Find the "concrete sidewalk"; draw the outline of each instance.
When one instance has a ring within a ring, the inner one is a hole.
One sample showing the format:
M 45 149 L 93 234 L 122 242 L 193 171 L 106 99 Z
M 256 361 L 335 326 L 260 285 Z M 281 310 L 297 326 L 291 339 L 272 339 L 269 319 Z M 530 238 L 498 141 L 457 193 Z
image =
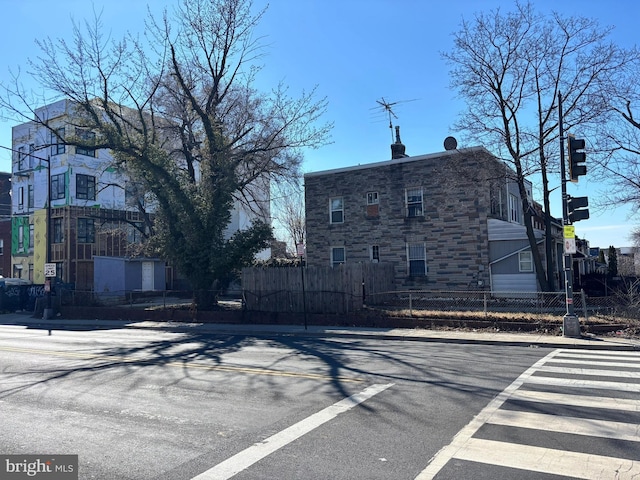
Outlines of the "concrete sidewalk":
M 52 319 L 46 320 L 35 318 L 29 313 L 0 314 L 0 325 L 15 325 L 48 330 L 96 330 L 130 328 L 166 330 L 170 331 L 229 335 L 335 337 L 347 337 L 372 339 L 459 343 L 503 344 L 531 347 L 605 349 L 640 351 L 640 339 L 632 339 L 613 336 L 602 336 L 584 335 L 580 338 L 575 338 L 534 333 L 497 332 L 456 330 L 405 329 L 399 328 L 388 329 L 379 328 L 308 326 L 305 330 L 303 325 L 274 325 L 197 323 L 109 320 L 84 320 Z

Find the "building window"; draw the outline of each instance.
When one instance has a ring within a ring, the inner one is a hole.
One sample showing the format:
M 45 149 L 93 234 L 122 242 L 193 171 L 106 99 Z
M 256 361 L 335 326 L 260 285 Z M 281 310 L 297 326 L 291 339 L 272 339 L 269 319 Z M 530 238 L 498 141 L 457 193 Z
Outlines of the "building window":
M 407 245 L 407 253 L 409 273 L 410 276 L 425 276 L 427 272 L 426 263 L 426 251 L 424 243 L 411 243 Z
M 34 159 L 33 153 L 35 150 L 35 144 L 30 144 L 29 147 L 28 167 L 29 169 L 33 169 L 34 167 Z
M 27 201 L 29 210 L 34 208 L 34 185 L 30 184 L 29 186 L 28 184 L 28 197 Z
M 371 256 L 371 261 L 374 263 L 378 263 L 380 259 L 379 250 L 379 246 L 377 245 L 372 245 L 370 250 Z
M 414 188 L 406 190 L 406 201 L 407 217 L 416 217 L 423 216 L 423 195 L 422 188 Z
M 34 226 L 35 225 L 31 224 L 29 226 L 29 234 L 28 245 L 29 249 L 33 249 L 34 245 Z
M 520 212 L 518 199 L 517 195 L 509 194 L 509 205 L 510 217 L 510 221 L 516 223 L 520 223 Z
M 534 272 L 533 266 L 532 251 L 523 251 L 519 253 L 519 272 Z
M 60 199 L 64 199 L 66 196 L 66 187 L 65 182 L 66 176 L 63 172 L 63 174 L 53 175 L 51 178 L 51 197 L 53 200 Z
M 77 137 L 78 137 L 81 142 L 86 144 L 82 146 L 76 146 L 76 154 L 88 156 L 95 157 L 96 149 L 91 146 L 95 144 L 95 133 L 86 129 L 76 128 L 75 131 Z
M 4 251 L 4 239 L 1 239 L 0 237 L 0 255 L 3 255 Z
M 345 248 L 343 247 L 332 247 L 331 250 L 331 265 L 334 267 L 338 265 L 346 263 L 345 262 Z
M 77 222 L 77 243 L 95 243 L 95 226 L 94 219 L 86 218 L 78 218 Z
M 378 192 L 367 192 L 367 198 L 366 215 L 369 217 L 377 217 L 379 214 L 379 201 Z
M 63 226 L 63 219 L 60 217 L 52 219 L 52 231 L 53 229 L 52 243 L 64 243 Z
M 30 263 L 28 265 L 28 279 L 29 281 L 33 281 L 34 279 L 34 264 Z
M 19 187 L 18 190 L 18 209 L 23 209 L 24 207 L 24 187 Z
M 337 223 L 344 223 L 344 203 L 342 197 L 337 197 L 339 198 L 334 198 L 330 199 L 330 223 L 334 224 Z
M 20 171 L 25 169 L 26 167 L 25 161 L 26 159 L 25 147 L 24 146 L 20 146 L 19 148 L 18 146 L 18 170 Z
M 21 253 L 24 249 L 24 230 L 21 225 L 18 228 L 18 249 Z
M 64 142 L 65 132 L 65 128 L 63 127 L 58 129 L 54 132 L 51 132 L 50 138 L 51 150 L 51 155 L 56 155 L 65 153 L 65 146 Z
M 76 195 L 77 199 L 95 200 L 95 177 L 81 174 L 76 174 Z

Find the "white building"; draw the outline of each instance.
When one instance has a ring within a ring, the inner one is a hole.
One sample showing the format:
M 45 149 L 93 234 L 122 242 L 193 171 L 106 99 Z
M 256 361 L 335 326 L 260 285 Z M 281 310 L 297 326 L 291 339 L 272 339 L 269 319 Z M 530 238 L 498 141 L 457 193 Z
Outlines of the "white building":
M 94 256 L 127 257 L 134 255 L 145 228 L 145 216 L 138 206 L 138 199 L 149 210 L 148 198 L 143 198 L 124 172 L 116 167 L 108 150 L 75 147 L 64 143 L 63 139 L 71 137 L 89 139 L 96 134 L 74 124 L 74 104 L 69 100 L 62 100 L 35 110 L 36 120 L 14 126 L 12 130 L 12 147 L 14 151 L 12 165 L 12 276 L 33 281 L 39 284 L 44 282 L 44 263 L 55 263 L 57 278 L 64 283 L 74 284 L 77 289 L 92 289 L 94 285 Z M 228 230 L 230 234 L 251 224 L 258 214 L 236 202 L 232 214 L 232 222 Z M 260 218 L 268 218 L 269 188 L 256 189 L 259 204 L 267 205 L 265 214 Z M 170 285 L 175 273 L 168 269 L 167 280 Z M 49 219 L 50 242 L 47 242 L 47 219 Z M 50 195 L 51 201 L 49 206 L 47 200 Z

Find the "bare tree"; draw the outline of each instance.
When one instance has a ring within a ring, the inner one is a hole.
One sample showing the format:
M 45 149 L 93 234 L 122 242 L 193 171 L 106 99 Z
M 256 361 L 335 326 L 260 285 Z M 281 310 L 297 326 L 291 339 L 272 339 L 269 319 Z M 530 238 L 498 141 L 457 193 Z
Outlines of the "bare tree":
M 260 41 L 252 33 L 265 11 L 253 12 L 250 0 L 182 0 L 171 14 L 166 12 L 161 19 L 149 17 L 145 41 L 131 36 L 115 42 L 103 36 L 100 15 L 82 25 L 73 24 L 73 40 L 39 40 L 42 56 L 31 63 L 33 77 L 45 87 L 75 102 L 84 127 L 97 132 L 94 148 L 109 148 L 118 163 L 155 198 L 156 212 L 153 241 L 157 251 L 176 265 L 194 287 L 197 307 L 206 308 L 216 301 L 208 291 L 226 287 L 237 269 L 250 263 L 256 253 L 267 246 L 272 233 L 267 217 L 229 236 L 229 228 L 234 200 L 244 201 L 246 207 L 267 210 L 269 180 L 299 176 L 302 147 L 321 147 L 326 141 L 331 125 L 318 123 L 327 106 L 326 99 L 316 99 L 315 89 L 293 98 L 282 84 L 267 94 L 255 90 L 255 78 L 262 51 Z M 4 103 L 15 110 L 18 100 L 26 100 L 24 93 L 17 87 Z
M 274 213 L 273 214 L 274 221 L 278 223 L 286 235 L 288 244 L 292 252 L 295 252 L 296 246 L 305 243 L 306 237 L 305 206 L 303 186 L 297 183 L 286 182 L 277 186 L 273 198 Z
M 599 193 L 599 206 L 610 208 L 626 204 L 631 207 L 631 218 L 640 210 L 640 67 L 640 61 L 630 62 L 619 70 L 619 75 L 612 78 L 611 85 L 603 94 L 610 107 L 610 115 L 606 124 L 600 125 L 593 135 L 594 145 L 598 154 L 594 158 L 597 162 L 598 169 L 593 170 L 599 174 L 598 180 L 607 185 Z M 640 246 L 640 228 L 636 228 L 628 239 L 637 246 Z
M 485 144 L 506 152 L 506 157 L 515 170 L 524 212 L 524 223 L 532 252 L 539 286 L 544 291 L 555 289 L 550 208 L 550 176 L 559 172 L 558 94 L 563 96 L 565 130 L 590 125 L 598 121 L 607 110 L 602 92 L 610 77 L 619 67 L 637 56 L 636 51 L 625 51 L 607 40 L 611 29 L 600 27 L 596 21 L 577 16 L 566 18 L 556 13 L 545 15 L 536 13 L 530 3 L 515 3 L 515 11 L 503 13 L 499 10 L 476 14 L 472 21 L 463 20 L 460 30 L 455 34 L 453 51 L 442 55 L 452 66 L 451 75 L 452 85 L 467 102 L 468 108 L 456 126 Z M 537 245 L 532 219 L 534 212 L 525 188 L 525 177 L 540 175 L 546 223 L 546 271 Z

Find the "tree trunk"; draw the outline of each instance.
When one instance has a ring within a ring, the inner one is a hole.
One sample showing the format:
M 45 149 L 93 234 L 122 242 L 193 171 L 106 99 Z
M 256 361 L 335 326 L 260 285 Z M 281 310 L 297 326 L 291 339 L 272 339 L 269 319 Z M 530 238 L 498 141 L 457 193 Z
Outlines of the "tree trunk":
M 215 292 L 209 289 L 194 289 L 193 295 L 193 302 L 197 311 L 202 311 L 213 310 L 217 305 L 217 296 Z

